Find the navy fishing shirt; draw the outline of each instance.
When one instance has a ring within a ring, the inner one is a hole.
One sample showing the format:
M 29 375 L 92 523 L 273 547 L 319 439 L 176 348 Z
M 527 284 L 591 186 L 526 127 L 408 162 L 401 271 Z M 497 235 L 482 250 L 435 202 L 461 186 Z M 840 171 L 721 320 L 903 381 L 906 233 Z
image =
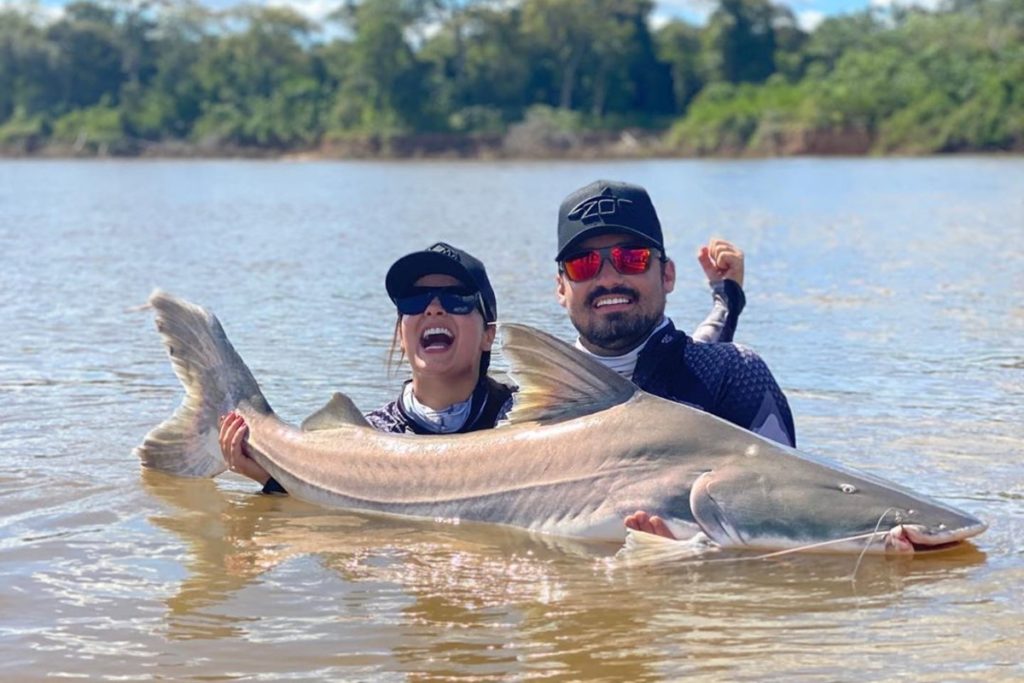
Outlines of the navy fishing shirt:
M 710 343 L 696 342 L 670 322 L 653 335 L 640 352 L 632 381 L 645 391 L 663 398 L 695 407 L 780 443 L 796 446 L 795 428 L 787 399 L 764 361 L 752 349 L 733 343 Z

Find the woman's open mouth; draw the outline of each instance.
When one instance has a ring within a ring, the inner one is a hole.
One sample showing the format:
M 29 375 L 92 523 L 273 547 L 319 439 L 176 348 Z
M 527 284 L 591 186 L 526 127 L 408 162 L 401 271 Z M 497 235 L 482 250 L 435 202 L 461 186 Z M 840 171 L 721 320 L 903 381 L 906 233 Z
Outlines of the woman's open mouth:
M 421 333 L 420 340 L 420 344 L 422 349 L 429 352 L 436 352 L 448 350 L 454 342 L 454 335 L 452 331 L 444 327 L 435 326 L 426 329 Z

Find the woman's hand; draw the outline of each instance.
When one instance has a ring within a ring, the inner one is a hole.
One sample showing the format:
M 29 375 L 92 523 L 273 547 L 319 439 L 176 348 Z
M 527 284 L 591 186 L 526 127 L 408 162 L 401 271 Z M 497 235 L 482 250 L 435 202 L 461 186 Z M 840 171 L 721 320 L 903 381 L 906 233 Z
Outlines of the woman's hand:
M 219 443 L 222 455 L 230 470 L 252 479 L 264 486 L 270 478 L 270 474 L 250 457 L 246 438 L 248 434 L 248 426 L 240 415 L 233 411 L 220 419 Z

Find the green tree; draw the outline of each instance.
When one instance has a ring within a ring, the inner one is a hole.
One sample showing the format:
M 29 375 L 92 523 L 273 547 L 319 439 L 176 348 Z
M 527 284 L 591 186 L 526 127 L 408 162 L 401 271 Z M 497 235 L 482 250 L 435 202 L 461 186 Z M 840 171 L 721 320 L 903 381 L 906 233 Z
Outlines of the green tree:
M 425 43 L 419 53 L 419 58 L 429 66 L 431 99 L 447 116 L 449 127 L 454 130 L 495 132 L 504 129 L 506 123 L 521 118 L 531 100 L 530 93 L 532 70 L 527 53 L 528 48 L 521 26 L 521 13 L 518 7 L 500 8 L 477 1 L 460 9 L 453 9 L 450 19 Z
M 669 66 L 674 107 L 675 112 L 681 114 L 685 112 L 693 99 L 704 86 L 704 80 L 701 74 L 701 46 L 700 29 L 684 22 L 676 20 L 665 24 L 656 34 L 657 54 L 660 61 Z
M 114 10 L 86 1 L 67 4 L 62 18 L 47 29 L 46 36 L 58 48 L 59 62 L 56 79 L 61 91 L 61 100 L 67 110 L 87 107 L 98 103 L 104 99 L 116 107 L 119 100 L 121 86 L 124 81 L 122 45 L 118 35 L 117 16 Z
M 48 40 L 38 21 L 29 15 L 10 9 L 0 10 L 0 122 L 6 121 L 18 112 L 20 117 L 27 120 L 58 108 L 63 94 L 58 87 L 60 55 L 56 46 Z
M 719 6 L 711 15 L 702 36 L 705 73 L 708 81 L 725 81 L 731 83 L 752 82 L 757 83 L 766 80 L 775 70 L 775 33 L 773 23 L 777 15 L 777 9 L 767 0 L 720 0 Z
M 433 122 L 425 115 L 427 95 L 425 87 L 427 68 L 417 58 L 406 37 L 407 33 L 423 16 L 424 5 L 410 0 L 365 0 L 357 5 L 349 5 L 339 14 L 355 35 L 346 53 L 348 61 L 332 114 L 334 126 L 342 130 L 388 133 L 432 126 Z
M 808 38 L 803 49 L 805 66 L 818 65 L 818 73 L 831 72 L 842 55 L 853 50 L 870 49 L 884 27 L 873 12 L 864 11 L 857 13 L 828 18 L 820 24 Z
M 804 49 L 809 37 L 799 26 L 795 16 L 788 7 L 776 6 L 772 27 L 774 32 L 774 59 L 776 72 L 782 75 L 791 82 L 799 80 L 804 74 Z
M 205 97 L 204 90 L 199 78 L 197 66 L 207 53 L 213 51 L 217 41 L 210 33 L 212 18 L 210 11 L 198 5 L 183 4 L 167 7 L 157 18 L 152 37 L 154 55 L 152 68 L 153 72 L 135 106 L 127 112 L 128 124 L 135 134 L 148 139 L 175 138 L 187 138 L 200 115 Z
M 221 142 L 279 147 L 311 143 L 320 133 L 319 113 L 320 95 L 309 54 L 305 48 L 305 40 L 313 27 L 308 20 L 291 9 L 243 7 L 230 13 L 227 17 L 245 28 L 242 32 L 223 36 L 202 53 L 193 69 L 203 95 L 202 114 L 195 124 L 194 135 L 210 144 Z
M 607 2 L 600 10 L 594 50 L 597 56 L 596 64 L 585 72 L 593 73 L 593 86 L 590 90 L 590 106 L 592 115 L 599 117 L 606 113 L 622 115 L 638 115 L 643 118 L 673 113 L 674 103 L 671 88 L 671 73 L 668 65 L 658 58 L 656 41 L 649 28 L 653 3 L 649 0 L 628 0 L 619 2 Z M 602 40 L 602 34 L 615 37 L 606 41 Z
M 545 102 L 567 110 L 573 107 L 575 91 L 578 85 L 579 71 L 595 38 L 594 26 L 591 20 L 593 10 L 589 3 L 572 0 L 526 0 L 523 5 L 523 30 L 532 50 L 541 58 L 533 67 L 548 70 L 557 91 L 556 99 L 552 100 L 548 97 Z
M 523 31 L 534 73 L 533 82 L 538 88 L 541 102 L 565 109 L 588 110 L 596 119 L 609 111 L 621 112 L 658 113 L 671 111 L 669 70 L 657 60 L 654 41 L 647 27 L 653 4 L 647 0 L 525 0 L 522 10 Z

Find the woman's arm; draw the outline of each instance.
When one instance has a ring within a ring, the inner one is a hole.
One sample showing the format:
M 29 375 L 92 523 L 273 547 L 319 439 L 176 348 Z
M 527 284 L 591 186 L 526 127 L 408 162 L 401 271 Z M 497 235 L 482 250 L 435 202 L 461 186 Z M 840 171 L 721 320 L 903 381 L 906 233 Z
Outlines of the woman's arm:
M 219 443 L 222 454 L 230 470 L 252 479 L 263 486 L 263 493 L 286 493 L 285 489 L 261 466 L 250 457 L 245 439 L 248 433 L 248 428 L 243 417 L 232 411 L 221 419 L 219 438 Z

